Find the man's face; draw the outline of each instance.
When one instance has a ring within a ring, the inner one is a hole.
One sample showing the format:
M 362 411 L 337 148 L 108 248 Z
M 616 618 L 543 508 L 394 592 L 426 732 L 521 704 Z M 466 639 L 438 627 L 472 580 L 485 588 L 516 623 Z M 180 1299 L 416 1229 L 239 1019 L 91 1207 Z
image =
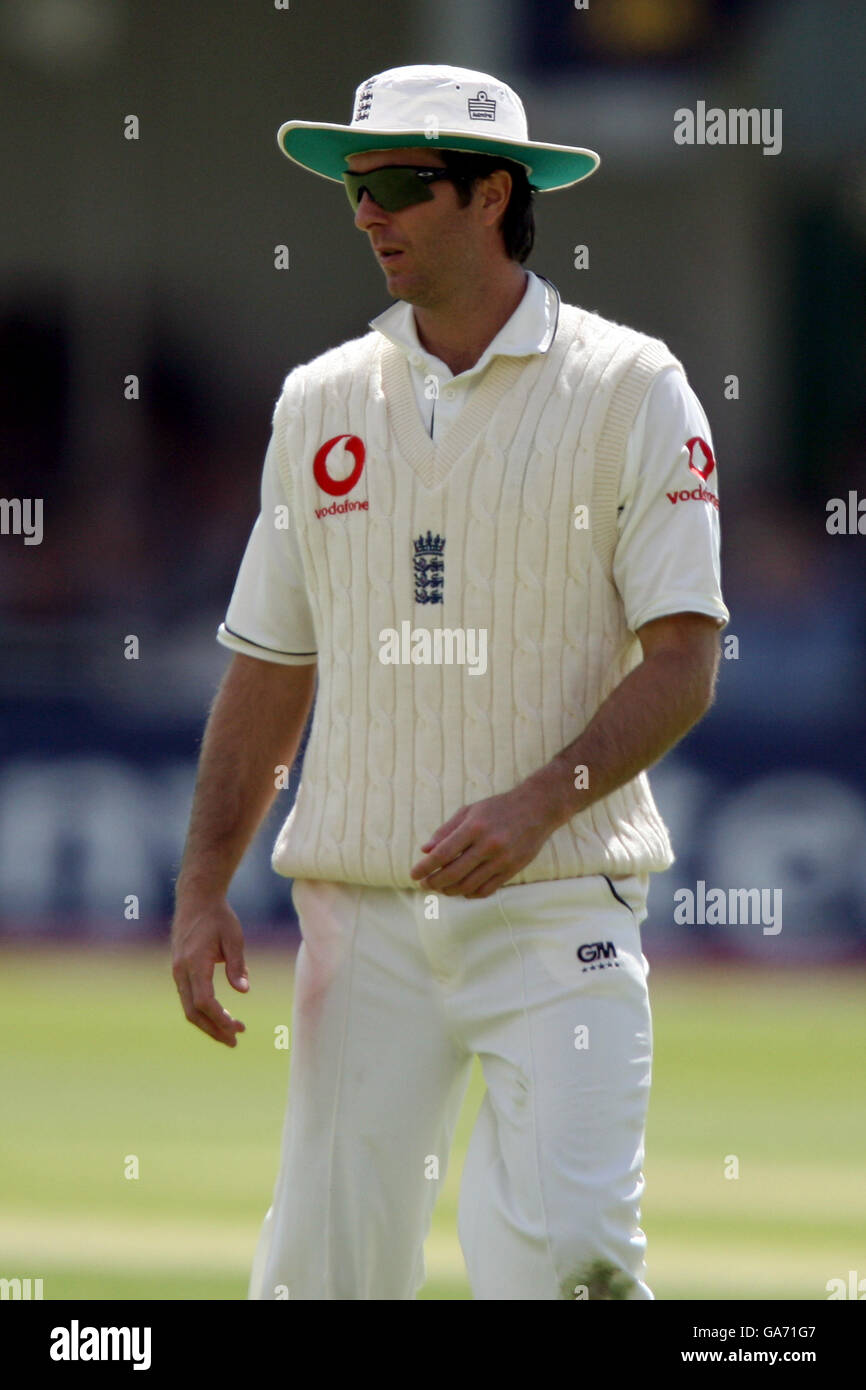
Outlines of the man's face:
M 446 299 L 462 276 L 471 272 L 484 228 L 473 215 L 474 200 L 467 208 L 459 205 L 456 186 L 446 179 L 428 185 L 433 199 L 409 206 L 396 212 L 387 212 L 378 205 L 365 190 L 355 215 L 355 226 L 367 233 L 375 255 L 385 274 L 387 287 L 392 296 L 422 307 L 432 307 Z M 444 162 L 438 153 L 421 147 L 365 152 L 347 156 L 347 166 L 354 173 L 364 173 L 390 165 L 410 165 L 443 168 Z

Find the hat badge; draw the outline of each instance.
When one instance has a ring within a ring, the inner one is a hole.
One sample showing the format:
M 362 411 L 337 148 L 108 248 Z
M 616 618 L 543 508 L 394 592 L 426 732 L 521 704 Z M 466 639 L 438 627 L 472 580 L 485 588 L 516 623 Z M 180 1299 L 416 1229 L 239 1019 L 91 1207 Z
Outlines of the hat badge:
M 487 91 L 479 90 L 474 98 L 468 98 L 468 105 L 470 119 L 495 120 L 496 104 L 495 100 L 488 98 Z
M 356 122 L 369 118 L 371 106 L 372 106 L 374 81 L 369 79 L 360 92 L 356 114 L 354 118 Z

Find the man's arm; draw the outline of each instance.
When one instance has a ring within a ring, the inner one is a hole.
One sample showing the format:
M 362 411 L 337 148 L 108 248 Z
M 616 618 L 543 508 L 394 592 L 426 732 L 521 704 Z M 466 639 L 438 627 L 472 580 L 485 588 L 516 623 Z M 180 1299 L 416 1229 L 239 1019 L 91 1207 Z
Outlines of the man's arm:
M 176 906 L 172 932 L 172 972 L 187 1018 L 214 1039 L 232 1047 L 245 1025 L 228 1013 L 215 998 L 213 980 L 214 965 L 224 961 L 229 984 L 243 993 L 248 989 L 241 924 L 225 899 L 232 877 L 276 794 L 275 767 L 293 763 L 313 699 L 316 665 L 285 665 L 236 654 L 219 688 L 205 728 L 187 840 L 176 886 Z
M 456 896 L 487 897 L 533 860 L 545 841 L 560 825 L 653 765 L 695 725 L 712 703 L 719 661 L 718 623 L 712 618 L 696 613 L 681 613 L 648 622 L 637 631 L 645 657 L 608 696 L 582 733 L 550 761 L 513 790 L 460 808 L 421 848 L 425 855 L 413 868 L 410 875 L 434 891 Z M 575 768 L 587 768 L 588 787 L 575 789 Z

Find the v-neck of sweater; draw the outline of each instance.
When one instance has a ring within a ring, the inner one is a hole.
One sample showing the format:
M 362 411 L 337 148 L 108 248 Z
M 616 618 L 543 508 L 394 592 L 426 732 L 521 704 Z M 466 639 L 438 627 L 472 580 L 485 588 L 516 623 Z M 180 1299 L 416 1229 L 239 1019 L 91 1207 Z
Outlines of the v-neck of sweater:
M 496 407 L 535 356 L 497 356 L 490 363 L 463 409 L 438 442 L 434 442 L 427 433 L 420 418 L 411 380 L 409 365 L 404 353 L 388 340 L 382 340 L 380 360 L 381 386 L 399 451 L 425 487 L 432 490 L 444 482 L 457 461 L 476 440 L 489 421 Z

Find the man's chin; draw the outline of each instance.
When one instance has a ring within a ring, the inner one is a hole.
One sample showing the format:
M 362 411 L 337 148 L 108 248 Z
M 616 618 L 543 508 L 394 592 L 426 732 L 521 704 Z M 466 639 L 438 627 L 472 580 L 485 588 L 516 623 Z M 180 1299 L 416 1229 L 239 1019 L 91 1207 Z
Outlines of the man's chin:
M 404 278 L 395 273 L 394 275 L 386 275 L 386 290 L 393 299 L 405 302 L 417 307 L 428 307 L 428 297 L 421 286 L 412 284 L 408 276 Z
M 386 288 L 393 298 L 403 299 L 410 290 L 410 285 L 407 277 L 402 277 L 398 271 L 389 271 L 387 267 L 383 267 L 385 278 Z
M 419 302 L 417 295 L 408 288 L 401 289 L 388 282 L 386 289 L 389 294 L 394 300 L 408 303 L 416 306 Z
M 385 278 L 386 289 L 392 298 L 416 304 L 420 296 L 423 300 L 423 286 L 418 283 L 418 277 L 412 274 L 408 269 L 402 270 L 395 264 L 392 270 L 387 264 L 381 265 Z

